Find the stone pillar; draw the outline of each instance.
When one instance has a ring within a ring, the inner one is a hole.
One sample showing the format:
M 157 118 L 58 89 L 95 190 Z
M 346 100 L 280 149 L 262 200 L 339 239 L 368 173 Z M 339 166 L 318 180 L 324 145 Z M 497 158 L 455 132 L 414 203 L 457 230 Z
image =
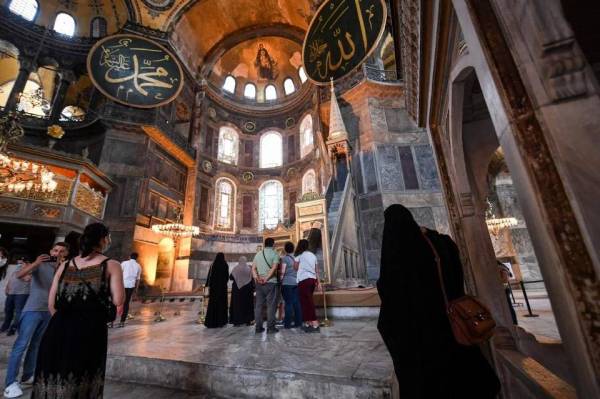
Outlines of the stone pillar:
M 75 75 L 72 71 L 68 70 L 61 70 L 59 73 L 59 82 L 56 88 L 54 96 L 52 102 L 52 106 L 50 116 L 50 124 L 54 124 L 58 122 L 60 118 L 61 113 L 64 107 L 65 97 L 68 89 L 70 85 L 75 79 Z
M 36 66 L 35 62 L 29 57 L 24 56 L 20 56 L 19 61 L 20 65 L 18 74 L 16 78 L 12 89 L 8 98 L 5 106 L 4 111 L 7 112 L 15 111 L 21 95 L 23 91 L 31 73 L 35 70 Z

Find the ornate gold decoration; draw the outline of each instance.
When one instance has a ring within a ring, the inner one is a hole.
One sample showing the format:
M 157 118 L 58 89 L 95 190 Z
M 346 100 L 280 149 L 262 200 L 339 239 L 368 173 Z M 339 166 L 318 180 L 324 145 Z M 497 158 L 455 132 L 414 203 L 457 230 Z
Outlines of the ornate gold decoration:
M 78 185 L 76 194 L 74 200 L 74 205 L 79 209 L 101 220 L 105 199 L 103 193 L 95 190 L 85 182 Z
M 183 205 L 180 201 L 180 205 L 177 212 L 177 218 L 175 223 L 161 224 L 156 224 L 152 226 L 152 230 L 157 233 L 170 237 L 177 239 L 180 238 L 190 237 L 199 234 L 199 227 L 191 225 L 187 225 L 183 224 Z
M 244 129 L 248 132 L 254 132 L 256 129 L 256 123 L 252 121 L 248 121 L 244 123 Z
M 64 136 L 65 132 L 61 126 L 54 124 L 56 125 L 52 125 L 47 128 L 47 135 L 55 139 L 60 139 Z
M 246 183 L 252 182 L 254 179 L 254 175 L 252 172 L 248 171 L 242 173 L 242 180 Z
M 203 160 L 201 166 L 202 164 L 202 168 L 205 173 L 209 173 L 212 171 L 213 167 L 212 163 L 210 161 L 206 160 Z

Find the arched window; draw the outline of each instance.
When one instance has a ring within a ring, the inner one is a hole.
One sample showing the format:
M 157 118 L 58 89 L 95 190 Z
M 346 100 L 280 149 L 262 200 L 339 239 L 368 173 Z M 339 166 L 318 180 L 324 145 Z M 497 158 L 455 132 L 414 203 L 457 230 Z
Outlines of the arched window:
M 230 75 L 228 75 L 225 79 L 223 86 L 222 86 L 224 90 L 230 93 L 235 93 L 236 83 L 236 81 L 234 77 Z
M 83 121 L 85 118 L 85 112 L 81 107 L 75 106 L 70 105 L 65 107 L 61 112 L 60 121 Z
M 105 19 L 101 17 L 96 17 L 92 19 L 91 24 L 90 30 L 92 39 L 93 38 L 100 38 L 106 35 L 107 33 L 107 23 Z
M 259 190 L 259 230 L 263 230 L 265 228 L 272 229 L 276 227 L 278 223 L 283 221 L 283 185 L 278 181 L 272 180 L 264 183 Z
M 35 18 L 39 6 L 36 0 L 12 0 L 9 6 L 9 10 L 15 14 L 19 15 L 25 19 L 32 22 Z
M 293 80 L 290 78 L 286 78 L 284 81 L 284 91 L 286 95 L 293 94 L 291 93 L 295 92 L 295 86 Z
M 238 134 L 235 129 L 230 127 L 224 126 L 220 128 L 219 133 L 218 156 L 218 160 L 227 163 L 234 165 L 237 165 L 238 157 L 239 139 Z
M 316 174 L 314 170 L 310 168 L 304 175 L 302 179 L 302 193 L 303 195 L 307 193 L 316 193 L 317 191 L 317 185 Z
M 234 225 L 235 201 L 235 185 L 231 180 L 224 178 L 220 178 L 216 183 L 216 192 L 215 196 L 216 200 L 215 219 L 215 228 L 224 229 L 228 230 L 233 229 Z
M 44 91 L 40 85 L 35 80 L 28 80 L 24 88 L 18 103 L 17 106 L 17 110 L 37 117 L 43 117 L 47 116 L 50 110 L 50 102 L 46 99 Z M 14 80 L 3 85 L 0 88 L 4 93 L 10 93 L 14 84 Z
M 310 153 L 314 148 L 313 133 L 313 125 L 312 116 L 308 113 L 303 119 L 300 125 L 300 149 L 301 157 L 303 157 Z
M 56 17 L 53 29 L 58 33 L 68 36 L 73 36 L 75 32 L 75 21 L 73 17 L 68 14 L 64 13 L 59 13 Z
M 256 97 L 256 87 L 255 85 L 251 83 L 247 83 L 245 86 L 244 91 L 244 97 L 248 98 L 249 99 L 255 99 Z
M 266 86 L 265 91 L 265 99 L 268 100 L 273 100 L 277 99 L 277 94 L 275 86 L 271 84 L 270 84 Z
M 261 136 L 260 143 L 260 168 L 267 168 L 282 166 L 282 138 L 280 134 L 276 132 L 267 132 Z
M 300 80 L 302 83 L 306 82 L 307 78 L 306 72 L 305 71 L 303 67 L 304 66 L 301 66 L 298 71 Z

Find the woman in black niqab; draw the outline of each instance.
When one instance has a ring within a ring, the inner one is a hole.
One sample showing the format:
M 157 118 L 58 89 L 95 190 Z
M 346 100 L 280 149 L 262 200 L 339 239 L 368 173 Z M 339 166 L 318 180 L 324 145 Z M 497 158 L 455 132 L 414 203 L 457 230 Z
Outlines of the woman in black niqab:
M 445 286 L 450 301 L 464 295 L 463 275 L 458 250 L 451 238 L 432 230 L 422 229 L 415 221 L 409 210 L 401 205 L 396 204 L 386 208 L 382 247 L 380 276 L 377 284 L 381 305 L 378 328 L 393 360 L 396 375 L 399 382 L 400 397 L 407 399 L 419 398 L 476 399 L 495 398 L 500 388 L 498 379 L 478 346 L 463 346 L 456 343 L 446 314 L 445 305 L 433 252 L 422 234 L 426 234 L 438 252 L 441 261 Z
M 208 328 L 217 328 L 225 326 L 228 322 L 228 315 L 227 286 L 229 278 L 229 267 L 226 261 L 223 253 L 218 253 L 209 271 L 206 284 L 209 288 L 209 297 L 207 311 L 204 324 Z

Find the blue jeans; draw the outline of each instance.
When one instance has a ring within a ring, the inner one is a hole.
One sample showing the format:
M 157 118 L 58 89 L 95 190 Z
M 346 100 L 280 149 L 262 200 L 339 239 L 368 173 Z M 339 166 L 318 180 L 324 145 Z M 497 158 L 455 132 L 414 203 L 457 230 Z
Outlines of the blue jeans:
M 39 346 L 44 332 L 50 319 L 50 313 L 46 311 L 24 311 L 21 316 L 17 338 L 14 344 L 9 358 L 5 386 L 7 387 L 17 380 L 23 354 L 27 349 L 21 381 L 25 381 L 34 375 Z
M 3 323 L 1 327 L 0 326 L 0 331 L 4 331 L 8 330 L 15 331 L 18 329 L 21 312 L 26 302 L 29 295 L 27 294 L 11 294 L 6 297 L 5 308 L 5 318 Z
M 292 314 L 294 317 L 294 322 L 296 327 L 299 327 L 302 323 L 302 317 L 300 304 L 299 300 L 298 287 L 295 285 L 283 285 L 282 292 L 285 304 L 285 308 L 284 325 L 285 328 L 290 328 L 292 320 Z

